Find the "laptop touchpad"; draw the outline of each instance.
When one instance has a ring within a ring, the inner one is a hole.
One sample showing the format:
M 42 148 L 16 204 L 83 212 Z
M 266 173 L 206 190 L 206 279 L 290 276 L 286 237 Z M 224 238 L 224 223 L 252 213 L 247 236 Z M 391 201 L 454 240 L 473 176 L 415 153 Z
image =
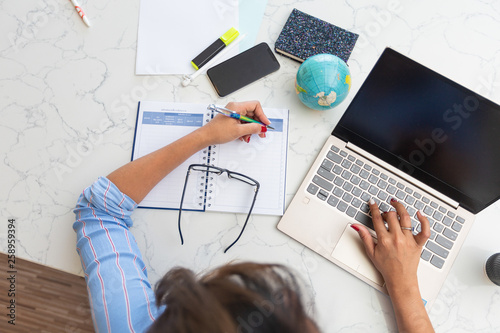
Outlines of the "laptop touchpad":
M 384 281 L 381 275 L 373 265 L 371 261 L 366 254 L 364 246 L 357 232 L 351 228 L 349 224 L 347 224 L 339 241 L 331 254 L 332 257 L 341 262 L 381 287 L 384 285 Z

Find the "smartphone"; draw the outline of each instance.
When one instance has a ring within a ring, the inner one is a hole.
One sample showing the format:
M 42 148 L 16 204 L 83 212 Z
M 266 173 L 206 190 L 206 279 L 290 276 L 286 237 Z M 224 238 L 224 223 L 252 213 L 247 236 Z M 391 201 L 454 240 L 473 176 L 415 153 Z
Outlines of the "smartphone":
M 213 67 L 207 70 L 207 74 L 218 95 L 223 97 L 279 69 L 280 65 L 272 51 L 269 47 L 267 43 L 263 42 Z

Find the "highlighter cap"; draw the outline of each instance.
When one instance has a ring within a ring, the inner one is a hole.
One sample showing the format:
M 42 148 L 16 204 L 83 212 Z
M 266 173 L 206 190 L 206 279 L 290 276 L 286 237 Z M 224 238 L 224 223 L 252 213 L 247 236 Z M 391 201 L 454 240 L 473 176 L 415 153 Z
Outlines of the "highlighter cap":
M 225 45 L 227 46 L 239 36 L 239 33 L 234 27 L 229 30 L 223 35 L 220 38 Z

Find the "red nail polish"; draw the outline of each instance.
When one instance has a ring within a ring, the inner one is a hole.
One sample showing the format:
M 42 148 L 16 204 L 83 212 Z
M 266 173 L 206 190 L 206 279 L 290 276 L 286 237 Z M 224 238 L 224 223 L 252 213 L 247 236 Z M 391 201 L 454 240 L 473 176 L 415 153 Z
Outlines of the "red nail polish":
M 398 201 L 394 198 L 391 198 L 390 202 L 391 200 L 391 203 L 394 203 Z
M 250 140 L 250 137 L 248 137 L 246 141 L 248 144 Z
M 262 126 L 261 129 L 261 133 L 263 133 L 267 132 L 267 127 L 266 126 Z
M 355 231 L 359 231 L 360 230 L 358 226 L 354 225 L 351 225 L 351 226 Z

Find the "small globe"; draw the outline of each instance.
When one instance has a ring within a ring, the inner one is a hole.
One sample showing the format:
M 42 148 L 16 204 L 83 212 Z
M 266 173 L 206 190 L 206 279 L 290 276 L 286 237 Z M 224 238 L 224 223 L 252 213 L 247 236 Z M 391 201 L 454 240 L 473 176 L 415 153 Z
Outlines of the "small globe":
M 344 61 L 338 57 L 330 54 L 318 54 L 307 59 L 300 67 L 297 73 L 295 85 L 296 91 L 300 100 L 308 107 L 317 110 L 328 110 L 333 108 L 342 102 L 348 94 L 351 84 L 350 70 Z

